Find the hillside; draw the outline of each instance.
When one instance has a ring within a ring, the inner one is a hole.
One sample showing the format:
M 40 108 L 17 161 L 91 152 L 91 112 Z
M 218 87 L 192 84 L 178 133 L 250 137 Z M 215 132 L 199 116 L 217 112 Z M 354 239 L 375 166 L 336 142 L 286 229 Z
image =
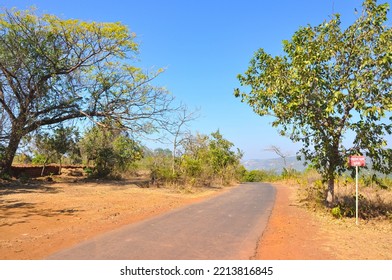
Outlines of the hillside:
M 284 167 L 284 160 L 281 158 L 273 158 L 271 159 L 256 159 L 244 160 L 242 163 L 246 169 L 251 170 L 269 170 L 274 171 L 278 173 L 281 173 Z M 296 156 L 286 157 L 286 163 L 287 167 L 290 167 L 298 171 L 303 171 L 306 167 L 303 163 L 302 161 L 297 161 Z

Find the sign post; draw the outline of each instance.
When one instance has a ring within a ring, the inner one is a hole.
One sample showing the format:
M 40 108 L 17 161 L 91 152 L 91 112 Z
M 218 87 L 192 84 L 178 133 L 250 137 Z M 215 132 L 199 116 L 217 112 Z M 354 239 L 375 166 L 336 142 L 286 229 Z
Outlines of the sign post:
M 358 198 L 358 167 L 361 166 L 365 166 L 365 157 L 363 156 L 350 156 L 349 159 L 349 166 L 352 167 L 356 166 L 356 225 L 358 225 L 358 203 L 359 205 Z
M 358 225 L 358 214 L 359 210 L 358 212 L 359 201 L 358 196 L 359 198 L 358 192 L 359 194 L 358 179 L 358 166 L 354 166 L 356 167 L 356 225 Z

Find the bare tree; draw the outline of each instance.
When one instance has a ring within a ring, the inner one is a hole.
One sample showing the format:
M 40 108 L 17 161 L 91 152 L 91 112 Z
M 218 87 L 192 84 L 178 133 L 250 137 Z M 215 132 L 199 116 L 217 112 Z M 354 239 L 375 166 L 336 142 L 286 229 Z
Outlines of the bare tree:
M 173 146 L 172 157 L 172 173 L 174 176 L 176 169 L 176 159 L 178 152 L 178 148 L 182 143 L 187 136 L 190 135 L 189 127 L 189 123 L 195 120 L 199 117 L 198 109 L 194 110 L 195 111 L 190 111 L 186 105 L 182 104 L 179 108 L 175 113 L 175 120 L 169 125 L 167 130 L 172 137 L 171 142 Z
M 274 145 L 272 145 L 268 148 L 264 150 L 269 151 L 271 151 L 278 155 L 279 157 L 283 159 L 284 165 L 284 166 L 287 170 L 287 162 L 286 158 L 290 155 L 287 153 L 282 152 L 282 150 L 278 147 Z

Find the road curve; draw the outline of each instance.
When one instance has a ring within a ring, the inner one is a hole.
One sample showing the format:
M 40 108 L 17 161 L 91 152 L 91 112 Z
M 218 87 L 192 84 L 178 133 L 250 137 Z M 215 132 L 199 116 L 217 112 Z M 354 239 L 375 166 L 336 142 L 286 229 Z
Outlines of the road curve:
M 96 237 L 72 247 L 49 256 L 48 259 L 57 259 L 120 260 L 124 259 L 137 260 L 187 260 L 248 259 L 254 256 L 257 244 L 267 224 L 275 199 L 275 188 L 269 184 L 261 183 L 245 183 L 222 194 L 204 201 L 186 206 L 156 217 L 123 227 Z

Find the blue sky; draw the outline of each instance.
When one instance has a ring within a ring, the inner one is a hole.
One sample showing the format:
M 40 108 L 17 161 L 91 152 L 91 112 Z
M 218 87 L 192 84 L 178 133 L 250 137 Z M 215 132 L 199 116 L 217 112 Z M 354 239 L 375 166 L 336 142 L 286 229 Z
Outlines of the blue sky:
M 356 18 L 354 9 L 361 11 L 361 0 L 299 0 L 295 1 L 285 0 L 264 1 L 250 0 L 235 1 L 191 0 L 186 1 L 172 0 L 161 1 L 155 0 L 126 1 L 114 0 L 109 1 L 89 0 L 46 1 L 40 0 L 3 0 L 1 6 L 8 8 L 14 7 L 25 9 L 35 5 L 40 13 L 50 13 L 65 18 L 73 18 L 90 21 L 120 22 L 128 26 L 137 36 L 136 40 L 140 45 L 139 65 L 146 69 L 166 68 L 165 72 L 154 82 L 165 87 L 179 100 L 188 105 L 189 109 L 200 108 L 200 118 L 191 124 L 192 131 L 207 134 L 219 129 L 226 139 L 245 152 L 244 159 L 276 157 L 273 153 L 264 150 L 272 145 L 277 146 L 290 155 L 294 155 L 300 146 L 281 136 L 271 126 L 272 119 L 258 116 L 245 104 L 233 96 L 233 89 L 240 86 L 236 76 L 247 69 L 248 63 L 257 49 L 262 48 L 274 55 L 282 54 L 282 40 L 291 38 L 292 34 L 300 27 L 308 24 L 315 25 L 329 19 L 332 13 L 341 13 L 343 25 L 350 25 Z M 378 1 L 382 3 L 392 1 Z

